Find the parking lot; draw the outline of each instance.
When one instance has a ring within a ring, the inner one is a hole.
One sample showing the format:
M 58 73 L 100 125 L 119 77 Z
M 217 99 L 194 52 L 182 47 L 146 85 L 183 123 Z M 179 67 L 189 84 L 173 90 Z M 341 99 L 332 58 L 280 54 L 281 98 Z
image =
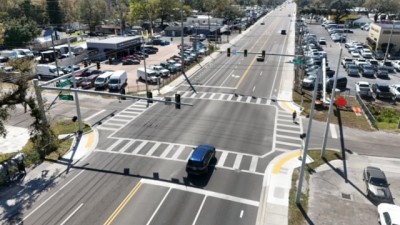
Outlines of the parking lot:
M 389 79 L 376 78 L 375 76 L 370 77 L 356 76 L 348 76 L 345 70 L 341 64 L 338 68 L 338 63 L 340 63 L 341 58 L 339 58 L 340 52 L 341 47 L 342 49 L 342 58 L 345 57 L 352 58 L 351 54 L 349 53 L 347 48 L 345 48 L 345 43 L 340 43 L 332 41 L 328 32 L 320 23 L 312 23 L 308 23 L 307 26 L 309 32 L 317 35 L 317 39 L 325 37 L 326 41 L 326 45 L 321 45 L 326 53 L 327 51 L 327 57 L 330 69 L 336 71 L 339 67 L 338 74 L 347 77 L 347 87 L 346 92 L 341 94 L 352 96 L 356 96 L 355 83 L 361 81 L 366 81 L 372 84 L 376 83 L 389 84 L 400 84 L 400 72 L 396 71 L 389 73 Z M 357 41 L 361 43 L 365 43 L 368 32 L 364 30 L 358 29 L 352 29 L 353 33 L 346 33 L 347 38 L 346 42 Z M 364 100 L 367 102 L 375 105 L 395 107 L 400 109 L 399 104 L 395 105 L 392 99 L 383 99 L 365 98 Z

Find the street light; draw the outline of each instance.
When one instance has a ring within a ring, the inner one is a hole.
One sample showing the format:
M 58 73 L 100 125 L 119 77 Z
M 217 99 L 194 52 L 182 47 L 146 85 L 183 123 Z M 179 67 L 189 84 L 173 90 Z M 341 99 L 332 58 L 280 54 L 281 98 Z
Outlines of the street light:
M 383 63 L 384 65 L 386 62 L 388 53 L 390 44 L 391 44 L 391 40 L 395 24 L 395 23 L 396 22 L 392 21 L 393 24 L 392 25 L 391 31 L 388 42 L 386 49 L 386 51 Z

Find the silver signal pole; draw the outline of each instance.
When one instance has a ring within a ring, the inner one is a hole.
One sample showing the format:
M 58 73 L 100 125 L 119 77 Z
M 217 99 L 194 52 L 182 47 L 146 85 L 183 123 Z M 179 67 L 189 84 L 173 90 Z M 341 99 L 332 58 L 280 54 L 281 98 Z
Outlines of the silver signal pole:
M 78 133 L 82 133 L 83 131 L 83 127 L 82 118 L 80 110 L 80 106 L 78 97 L 78 93 L 76 92 L 74 92 L 75 101 L 76 105 L 77 114 L 78 122 L 79 126 Z M 78 88 L 76 86 L 75 71 L 73 67 L 72 58 L 72 53 L 70 45 L 70 38 L 68 37 L 67 41 L 68 44 L 69 58 L 72 71 L 71 73 L 72 75 L 72 80 L 74 89 Z

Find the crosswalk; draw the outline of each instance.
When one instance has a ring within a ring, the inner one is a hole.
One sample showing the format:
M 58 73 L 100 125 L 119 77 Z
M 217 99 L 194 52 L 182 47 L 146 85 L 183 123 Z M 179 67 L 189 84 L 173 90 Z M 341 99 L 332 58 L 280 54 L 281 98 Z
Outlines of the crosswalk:
M 246 96 L 231 94 L 220 93 L 206 92 L 196 92 L 198 93 L 190 92 L 179 92 L 182 98 L 204 99 L 211 100 L 225 101 L 238 102 L 257 104 L 264 105 L 268 105 L 272 104 L 270 99 L 251 96 Z
M 130 122 L 137 118 L 139 116 L 145 111 L 153 106 L 155 104 L 149 104 L 151 105 L 147 106 L 147 102 L 143 100 L 139 100 L 123 110 L 119 112 L 115 115 L 98 126 L 96 128 L 101 130 L 105 130 L 116 131 L 122 128 Z
M 105 149 L 96 148 L 95 151 L 138 156 L 186 162 L 189 158 L 192 151 L 195 146 L 173 143 L 162 142 L 136 139 L 116 138 L 116 140 L 109 146 Z M 224 150 L 217 149 L 216 156 L 217 159 L 216 168 L 222 168 L 257 174 L 263 174 L 265 170 L 265 167 L 259 166 L 260 157 L 256 155 L 247 154 Z
M 299 149 L 302 147 L 302 142 L 300 138 L 300 134 L 302 133 L 302 127 L 301 118 L 297 118 L 297 123 L 293 123 L 292 114 L 282 110 L 278 110 L 275 133 L 275 145 L 274 147 L 275 151 L 280 151 L 284 152 Z

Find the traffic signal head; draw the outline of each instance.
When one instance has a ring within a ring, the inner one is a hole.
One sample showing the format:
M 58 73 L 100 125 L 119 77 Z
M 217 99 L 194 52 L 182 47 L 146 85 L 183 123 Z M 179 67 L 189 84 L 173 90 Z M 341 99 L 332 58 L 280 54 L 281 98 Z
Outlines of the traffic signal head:
M 147 99 L 148 97 L 147 102 L 149 103 L 153 103 L 153 99 L 152 101 L 153 96 L 151 91 L 148 91 L 147 94 Z
M 231 49 L 229 48 L 227 48 L 227 57 L 230 57 L 231 51 Z
M 88 62 L 86 60 L 83 62 L 84 66 L 84 67 L 88 67 Z
M 247 49 L 245 49 L 244 52 L 244 57 L 247 57 Z
M 176 109 L 180 109 L 181 107 L 181 95 L 179 94 L 175 94 L 175 103 L 176 101 L 175 107 Z
M 262 52 L 262 56 L 264 59 L 266 54 L 264 49 Z
M 100 62 L 98 61 L 96 62 L 97 70 L 100 70 L 101 66 L 100 67 Z

